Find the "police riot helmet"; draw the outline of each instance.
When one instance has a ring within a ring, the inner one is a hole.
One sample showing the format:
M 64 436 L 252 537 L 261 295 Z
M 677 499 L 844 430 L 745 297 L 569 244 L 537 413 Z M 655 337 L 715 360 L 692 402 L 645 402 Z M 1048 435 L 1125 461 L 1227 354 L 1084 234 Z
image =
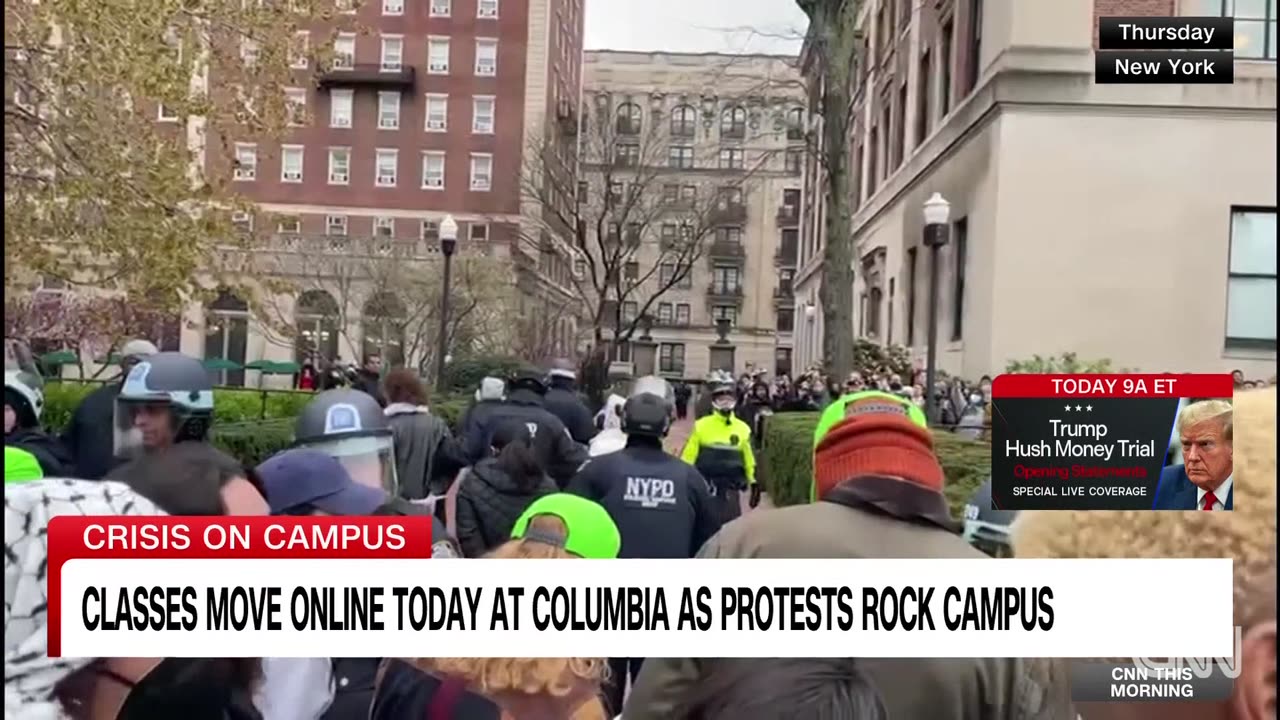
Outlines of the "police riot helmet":
M 295 447 L 315 449 L 340 460 L 355 482 L 385 490 L 394 496 L 398 489 L 392 431 L 382 408 L 374 397 L 363 391 L 349 388 L 338 388 L 320 392 L 303 409 L 295 423 Z
M 213 384 L 208 372 L 199 360 L 177 352 L 162 352 L 141 358 L 129 371 L 116 398 L 114 448 L 117 456 L 129 456 L 146 449 L 161 448 L 180 441 L 202 441 L 206 439 L 213 419 L 214 403 Z
M 1017 511 L 995 509 L 992 505 L 992 481 L 988 478 L 978 489 L 965 507 L 964 514 L 964 537 L 968 542 L 984 552 L 994 557 L 1012 557 L 1012 549 L 1010 538 L 1011 527 L 1017 516 Z
M 571 381 L 575 381 L 577 377 L 576 369 L 573 363 L 569 360 L 565 358 L 559 358 L 553 362 L 547 374 L 548 381 L 558 378 Z
M 732 412 L 736 406 L 737 396 L 737 384 L 731 373 L 721 370 L 712 373 L 708 381 L 707 391 L 712 401 L 713 409 L 726 416 Z
M 43 411 L 44 403 L 43 380 L 38 374 L 22 369 L 5 369 L 5 403 L 15 414 L 16 427 L 28 428 L 37 426 Z
M 670 428 L 674 411 L 674 390 L 665 379 L 651 375 L 640 378 L 634 383 L 630 397 L 626 401 L 622 410 L 622 431 L 629 435 L 634 434 L 655 437 L 664 437 Z
M 507 386 L 508 392 L 521 389 L 528 390 L 543 396 L 547 390 L 546 375 L 534 368 L 522 368 L 514 373 L 508 381 Z

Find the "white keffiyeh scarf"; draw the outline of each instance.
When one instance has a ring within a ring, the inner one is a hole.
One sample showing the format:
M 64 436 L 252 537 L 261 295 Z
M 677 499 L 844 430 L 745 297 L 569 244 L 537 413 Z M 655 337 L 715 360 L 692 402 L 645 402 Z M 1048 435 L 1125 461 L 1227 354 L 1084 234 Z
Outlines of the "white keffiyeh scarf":
M 51 658 L 47 656 L 47 526 L 50 518 L 61 515 L 91 515 L 145 516 L 165 514 L 149 501 L 137 495 L 124 484 L 60 479 L 45 479 L 39 481 L 5 486 L 5 620 L 4 637 L 5 659 L 5 717 L 19 720 L 61 720 L 66 717 L 51 694 L 61 680 L 89 663 L 91 658 Z

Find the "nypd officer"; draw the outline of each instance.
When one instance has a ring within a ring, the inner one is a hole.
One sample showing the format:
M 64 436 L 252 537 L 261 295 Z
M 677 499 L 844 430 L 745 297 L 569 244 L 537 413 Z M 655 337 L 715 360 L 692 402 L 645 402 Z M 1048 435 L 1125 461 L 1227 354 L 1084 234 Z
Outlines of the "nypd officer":
M 682 459 L 697 468 L 710 484 L 721 522 L 729 522 L 741 514 L 739 494 L 755 484 L 755 459 L 751 444 L 751 428 L 734 413 L 736 405 L 736 387 L 731 378 L 720 378 L 708 388 L 712 409 L 712 413 L 696 421 L 682 454 Z M 758 497 L 753 491 L 753 501 Z
M 569 484 L 567 491 L 597 502 L 607 510 L 621 534 L 620 558 L 691 558 L 720 527 L 706 481 L 696 468 L 664 452 L 662 442 L 670 427 L 674 413 L 673 395 L 666 380 L 649 375 L 636 381 L 622 411 L 622 429 L 627 438 L 625 449 L 594 458 L 587 462 Z M 620 713 L 628 674 L 632 680 L 638 675 L 642 658 L 614 658 L 610 660 L 612 673 L 605 693 L 613 712 Z
M 964 509 L 964 538 L 976 548 L 996 558 L 1012 557 L 1012 546 L 1010 541 L 1011 527 L 1017 516 L 1018 511 L 995 509 L 992 503 L 992 481 L 988 478 L 985 483 L 979 487 Z
M 295 424 L 295 447 L 318 450 L 339 460 L 355 482 L 384 490 L 394 496 L 399 494 L 392 432 L 382 408 L 372 396 L 362 391 L 347 388 L 322 391 L 304 407 Z

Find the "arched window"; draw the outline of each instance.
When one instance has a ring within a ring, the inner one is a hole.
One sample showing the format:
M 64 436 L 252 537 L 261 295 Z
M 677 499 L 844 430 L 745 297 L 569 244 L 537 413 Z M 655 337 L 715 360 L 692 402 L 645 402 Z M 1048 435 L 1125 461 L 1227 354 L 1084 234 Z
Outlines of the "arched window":
M 804 117 L 804 108 L 796 107 L 788 111 L 786 117 L 786 131 L 788 140 L 803 140 L 805 136 Z
M 743 139 L 746 133 L 747 113 L 743 107 L 735 105 L 724 109 L 721 116 L 721 136 L 727 138 Z
M 297 331 L 295 346 L 295 360 L 300 364 L 310 360 L 318 367 L 322 364 L 330 363 L 338 360 L 338 330 L 339 312 L 338 306 L 332 295 L 323 290 L 308 290 L 298 298 L 295 310 L 295 320 Z
M 642 120 L 641 109 L 637 104 L 631 103 L 624 103 L 617 108 L 616 115 L 616 130 L 619 134 L 628 135 L 634 135 L 639 134 L 641 130 Z
M 249 304 L 226 288 L 222 288 L 215 299 L 207 307 L 205 329 L 204 360 L 223 360 L 243 366 L 246 361 Z M 233 386 L 244 386 L 245 374 L 243 368 L 210 370 L 211 381 L 216 385 Z
M 390 292 L 379 292 L 369 298 L 364 307 L 363 314 L 363 342 L 362 352 L 365 357 L 375 354 L 381 356 L 385 365 L 391 367 L 404 367 L 405 328 L 407 312 L 403 304 Z
M 670 132 L 672 136 L 683 137 L 692 137 L 696 131 L 697 112 L 692 106 L 686 105 L 681 105 L 673 109 L 670 120 Z

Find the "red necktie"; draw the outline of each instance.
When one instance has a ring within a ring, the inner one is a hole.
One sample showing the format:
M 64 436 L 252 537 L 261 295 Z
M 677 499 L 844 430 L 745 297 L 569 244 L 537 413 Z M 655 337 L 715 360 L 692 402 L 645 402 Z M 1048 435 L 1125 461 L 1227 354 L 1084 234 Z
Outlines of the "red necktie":
M 1212 511 L 1217 501 L 1216 495 L 1211 490 L 1205 494 L 1201 510 L 1206 511 Z

